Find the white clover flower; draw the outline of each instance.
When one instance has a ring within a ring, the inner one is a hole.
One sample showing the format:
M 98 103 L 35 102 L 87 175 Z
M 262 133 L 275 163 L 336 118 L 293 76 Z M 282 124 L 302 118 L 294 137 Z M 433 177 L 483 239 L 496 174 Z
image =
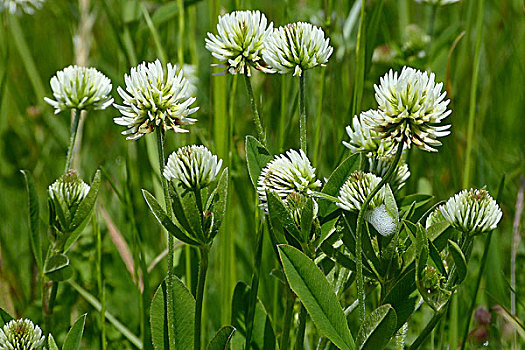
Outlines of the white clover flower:
M 301 218 L 303 209 L 306 203 L 308 198 L 306 194 L 295 192 L 291 192 L 287 197 L 285 203 L 286 207 L 290 213 L 295 224 L 300 228 L 301 224 Z M 318 204 L 316 200 L 312 198 L 313 202 L 313 214 L 314 219 L 317 218 L 318 212 Z
M 190 145 L 192 146 L 185 146 L 180 148 L 169 156 L 167 164 L 164 169 L 164 177 L 169 181 L 178 181 L 184 188 L 193 190 L 205 188 L 214 181 L 221 168 L 222 160 L 218 160 L 216 155 L 213 155 L 205 146 Z
M 416 2 L 422 3 L 426 3 L 432 5 L 444 5 L 456 3 L 460 1 L 461 0 L 416 0 Z
M 371 173 L 365 173 L 359 170 L 353 172 L 342 186 L 339 193 L 337 205 L 341 208 L 348 211 L 360 211 L 363 204 L 368 196 L 377 185 L 381 182 L 381 178 Z M 369 205 L 370 211 L 380 206 L 384 201 L 384 186 L 372 199 Z
M 34 324 L 30 319 L 20 319 L 18 320 L 12 320 L 5 324 L 0 330 L 0 349 L 11 350 L 33 350 L 40 349 L 44 346 L 45 339 L 39 326 Z
M 446 109 L 450 101 L 445 99 L 446 92 L 442 92 L 443 83 L 435 84 L 435 74 L 430 74 L 408 67 L 404 67 L 399 75 L 391 70 L 380 80 L 380 85 L 374 85 L 376 100 L 379 106 L 379 112 L 372 115 L 367 115 L 364 121 L 381 134 L 383 138 L 398 143 L 404 139 L 408 149 L 413 142 L 419 148 L 428 151 L 437 151 L 431 146 L 438 146 L 442 143 L 436 139 L 450 134 L 450 125 L 437 125 L 452 112 Z
M 236 11 L 219 17 L 217 27 L 218 36 L 208 32 L 208 38 L 205 37 L 206 47 L 211 53 L 216 58 L 226 67 L 229 73 L 234 74 L 245 74 L 250 75 L 250 65 L 255 68 L 264 72 L 271 72 L 261 57 L 261 51 L 265 45 L 265 41 L 272 31 L 273 27 L 273 23 L 267 24 L 267 20 L 265 15 L 258 11 Z
M 286 203 L 289 195 L 295 192 L 302 194 L 308 194 L 312 190 L 316 190 L 320 188 L 321 184 L 320 180 L 316 179 L 315 171 L 305 153 L 301 150 L 298 152 L 294 150 L 289 150 L 284 154 L 278 155 L 263 168 L 257 182 L 257 189 L 262 208 L 267 209 L 267 201 L 266 190 L 273 191 Z
M 96 69 L 74 65 L 70 65 L 63 70 L 57 72 L 55 76 L 51 78 L 50 84 L 53 91 L 53 95 L 56 100 L 45 97 L 44 100 L 54 108 L 56 114 L 68 109 L 90 109 L 101 110 L 105 109 L 113 103 L 113 99 L 111 96 L 112 85 L 110 79 Z
M 121 133 L 127 135 L 126 140 L 136 140 L 144 135 L 154 131 L 157 127 L 167 130 L 171 129 L 175 132 L 184 133 L 189 131 L 180 126 L 193 124 L 196 120 L 187 116 L 197 111 L 198 107 L 190 108 L 196 99 L 188 94 L 189 85 L 182 70 L 177 73 L 177 67 L 167 63 L 167 72 L 165 72 L 160 61 L 147 63 L 143 62 L 137 67 L 132 67 L 129 75 L 125 73 L 126 90 L 119 86 L 117 90 L 123 101 L 123 105 L 113 104 L 123 116 L 114 118 L 115 123 L 129 128 Z
M 430 213 L 426 220 L 425 224 L 425 228 L 428 229 L 435 224 L 438 223 L 446 221 L 442 214 L 440 207 L 438 207 Z
M 398 165 L 397 168 L 390 181 L 391 188 L 395 192 L 399 191 L 405 184 L 407 180 L 411 174 L 408 166 L 405 162 L 401 160 Z M 385 156 L 381 157 L 373 157 L 368 159 L 370 167 L 369 166 L 369 171 L 375 174 L 380 177 L 384 177 L 387 173 L 391 164 L 392 164 L 393 160 L 392 156 Z
M 80 203 L 87 195 L 91 187 L 80 178 L 75 170 L 70 170 L 65 174 L 63 175 L 47 188 L 50 199 L 60 206 L 66 218 L 70 218 L 71 215 L 75 213 L 76 209 Z
M 367 124 L 362 121 L 366 118 L 371 118 L 378 111 L 372 110 L 360 113 L 360 116 L 355 116 L 352 120 L 352 125 L 346 126 L 346 131 L 350 139 L 348 142 L 344 141 L 342 142 L 345 147 L 349 148 L 352 153 L 365 152 L 367 157 L 371 157 L 375 155 L 384 155 L 390 153 L 394 147 L 392 142 L 381 139 L 381 135 Z
M 440 206 L 440 210 L 444 218 L 455 228 L 463 232 L 472 234 L 481 233 L 495 229 L 502 216 L 502 211 L 497 203 L 485 189 L 471 189 L 469 190 L 464 190 L 449 199 L 444 205 Z
M 29 14 L 33 14 L 35 10 L 40 9 L 45 0 L 0 0 L 0 12 L 8 11 L 12 14 L 20 14 L 23 12 Z
M 309 69 L 313 68 L 319 65 L 324 66 L 333 52 L 333 48 L 329 44 L 329 38 L 325 38 L 325 34 L 322 29 L 309 23 L 301 22 L 296 22 L 274 29 L 271 35 L 267 39 L 263 51 L 263 59 L 276 71 L 281 74 L 286 74 L 292 72 L 294 76 L 301 76 L 303 71 Z

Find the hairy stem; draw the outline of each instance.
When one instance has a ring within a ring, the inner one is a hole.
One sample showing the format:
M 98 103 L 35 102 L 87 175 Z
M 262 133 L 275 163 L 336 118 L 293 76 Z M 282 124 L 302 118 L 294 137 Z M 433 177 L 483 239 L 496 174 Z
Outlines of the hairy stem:
M 266 141 L 266 136 L 261 122 L 259 113 L 256 104 L 252 86 L 250 78 L 246 73 L 244 74 L 246 86 L 248 93 L 253 114 L 253 117 L 257 132 L 259 141 L 266 147 L 267 146 Z
M 71 111 L 72 117 L 72 121 L 70 137 L 69 145 L 67 153 L 66 162 L 65 166 L 64 173 L 71 169 L 71 165 L 72 161 L 74 145 L 75 145 L 75 141 L 78 130 L 79 122 L 81 113 L 76 109 L 72 109 Z
M 196 303 L 194 325 L 194 350 L 201 350 L 201 322 L 203 301 L 205 282 L 208 265 L 209 246 L 205 245 L 200 247 L 199 246 L 200 254 L 200 264 L 198 280 L 196 299 Z
M 300 101 L 299 99 L 300 107 L 300 142 L 301 148 L 306 154 L 307 150 L 307 145 L 306 134 L 307 136 L 306 127 L 306 123 L 307 119 L 306 115 L 305 92 L 305 76 L 306 72 L 304 70 L 299 78 L 299 83 Z

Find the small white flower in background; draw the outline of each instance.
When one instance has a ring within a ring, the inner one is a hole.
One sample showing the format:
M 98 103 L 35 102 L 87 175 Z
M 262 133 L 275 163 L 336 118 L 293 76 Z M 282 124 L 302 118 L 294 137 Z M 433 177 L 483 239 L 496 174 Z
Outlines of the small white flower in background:
M 73 214 L 80 203 L 87 195 L 91 187 L 80 178 L 75 170 L 70 170 L 65 174 L 63 175 L 52 184 L 48 188 L 49 197 L 60 205 L 63 213 L 68 217 L 70 213 Z
M 199 80 L 196 69 L 196 66 L 191 64 L 184 64 L 183 67 L 182 71 L 183 69 L 184 76 L 188 82 L 187 94 L 191 96 L 195 96 L 197 93 L 197 89 L 199 82 Z
M 217 30 L 218 34 L 208 33 L 208 38 L 205 37 L 206 47 L 211 53 L 216 58 L 225 66 L 230 74 L 245 74 L 250 75 L 249 65 L 264 72 L 271 72 L 261 57 L 261 51 L 265 44 L 265 40 L 272 31 L 273 27 L 273 23 L 267 24 L 267 20 L 265 15 L 258 11 L 236 11 L 218 17 Z
M 20 14 L 23 12 L 29 14 L 33 14 L 36 9 L 40 9 L 45 0 L 0 0 L 0 12 L 8 11 L 12 14 Z
M 5 324 L 0 330 L 0 349 L 13 350 L 35 350 L 40 349 L 44 346 L 45 339 L 39 326 L 34 324 L 30 319 L 20 319 L 18 320 L 12 320 Z
M 44 100 L 54 108 L 56 114 L 68 109 L 90 109 L 101 110 L 105 109 L 113 103 L 113 99 L 111 96 L 112 85 L 110 79 L 96 69 L 92 68 L 70 65 L 63 70 L 57 72 L 55 76 L 51 78 L 50 84 L 52 89 L 55 100 L 45 97 Z
M 447 93 L 442 91 L 443 83 L 435 84 L 435 75 L 424 72 L 408 67 L 404 67 L 400 74 L 391 70 L 380 80 L 380 85 L 374 85 L 375 97 L 379 107 L 379 112 L 372 115 L 366 115 L 364 121 L 381 134 L 382 138 L 398 143 L 404 140 L 408 148 L 413 144 L 426 151 L 438 151 L 432 147 L 442 145 L 437 139 L 449 135 L 450 125 L 438 125 L 452 112 L 446 108 L 450 101 L 445 99 Z
M 367 197 L 377 185 L 381 182 L 381 178 L 371 173 L 365 173 L 359 170 L 353 172 L 342 186 L 339 193 L 337 205 L 341 208 L 348 211 L 359 211 L 361 208 Z M 380 206 L 384 201 L 384 186 L 373 198 L 368 206 L 370 211 Z
M 384 177 L 387 173 L 391 164 L 392 164 L 393 160 L 392 156 L 384 156 L 380 157 L 373 157 L 368 159 L 370 167 L 369 166 L 369 171 L 375 174 L 380 177 Z M 399 191 L 405 184 L 411 173 L 410 173 L 408 165 L 403 161 L 401 160 L 397 167 L 397 168 L 390 181 L 391 188 L 395 192 Z
M 461 0 L 414 0 L 417 2 L 422 3 L 426 3 L 432 5 L 445 5 L 459 2 Z
M 455 228 L 463 232 L 472 234 L 481 233 L 495 229 L 502 216 L 502 211 L 497 203 L 485 189 L 471 189 L 469 190 L 464 190 L 452 197 L 443 205 L 439 207 L 444 218 Z
M 189 108 L 197 100 L 188 93 L 189 84 L 181 69 L 177 74 L 177 67 L 167 63 L 167 72 L 165 72 L 160 61 L 147 63 L 143 62 L 137 67 L 132 67 L 129 75 L 125 74 L 125 80 L 126 90 L 119 86 L 117 90 L 123 101 L 123 105 L 113 104 L 123 116 L 114 118 L 115 123 L 129 128 L 121 133 L 127 135 L 126 140 L 136 140 L 144 135 L 152 132 L 157 128 L 182 133 L 189 132 L 180 126 L 192 124 L 198 120 L 187 117 L 197 111 L 199 107 Z
M 375 114 L 380 112 L 373 110 L 360 113 L 360 116 L 355 116 L 352 120 L 352 124 L 346 127 L 346 131 L 350 139 L 348 142 L 344 141 L 342 142 L 345 147 L 349 148 L 352 153 L 365 152 L 367 157 L 371 157 L 375 155 L 384 155 L 390 153 L 393 148 L 392 142 L 381 139 L 381 135 L 375 130 L 363 121 L 366 117 L 371 118 Z
M 183 146 L 170 155 L 168 159 L 167 164 L 164 169 L 164 177 L 169 181 L 177 181 L 186 189 L 201 189 L 206 187 L 215 180 L 220 170 L 222 164 L 222 160 L 218 160 L 216 155 L 213 155 L 205 146 L 199 145 Z
M 257 189 L 262 208 L 267 209 L 267 201 L 266 190 L 273 191 L 286 203 L 289 195 L 295 192 L 302 194 L 307 194 L 312 190 L 316 190 L 320 188 L 321 184 L 320 180 L 316 179 L 315 171 L 305 153 L 301 150 L 298 152 L 294 150 L 290 150 L 285 153 L 278 155 L 263 168 L 257 182 Z
M 325 66 L 334 49 L 329 45 L 329 38 L 325 38 L 325 34 L 322 29 L 309 23 L 301 22 L 296 22 L 275 29 L 266 41 L 263 52 L 263 59 L 277 72 L 281 74 L 286 74 L 292 72 L 294 76 L 301 76 L 303 71 L 320 65 Z

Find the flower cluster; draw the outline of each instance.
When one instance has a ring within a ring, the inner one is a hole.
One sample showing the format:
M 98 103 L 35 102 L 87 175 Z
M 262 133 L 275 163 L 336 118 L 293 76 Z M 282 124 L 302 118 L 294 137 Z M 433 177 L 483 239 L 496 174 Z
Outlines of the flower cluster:
M 36 9 L 40 9 L 45 0 L 0 0 L 0 12 L 8 11 L 12 14 L 19 14 L 22 12 L 29 14 L 33 14 Z
M 436 6 L 439 5 L 444 5 L 456 3 L 460 1 L 461 0 L 415 0 L 420 3 L 425 3 Z
M 96 69 L 72 65 L 59 72 L 51 79 L 50 83 L 55 100 L 45 97 L 44 100 L 54 108 L 56 114 L 68 109 L 90 109 L 101 110 L 105 109 L 113 103 L 113 99 L 111 96 L 112 85 L 110 79 Z
M 365 119 L 369 119 L 374 117 L 374 114 L 378 114 L 379 112 L 375 110 L 368 110 L 370 111 L 362 112 L 359 116 L 355 116 L 352 120 L 352 125 L 346 126 L 346 131 L 349 137 L 349 141 L 343 141 L 343 145 L 348 148 L 349 148 L 352 153 L 364 152 L 368 158 L 375 155 L 380 156 L 391 153 L 393 149 L 393 142 L 382 140 L 380 133 L 364 122 Z
M 408 165 L 402 160 L 398 165 L 392 177 L 389 182 L 391 186 L 393 191 L 399 191 L 405 184 L 407 180 L 411 174 Z M 377 156 L 368 159 L 369 163 L 369 170 L 380 177 L 384 177 L 387 173 L 393 161 L 392 157 L 386 156 L 381 157 Z
M 348 211 L 359 211 L 368 196 L 377 185 L 381 182 L 381 178 L 371 173 L 365 173 L 362 171 L 354 171 L 342 186 L 339 193 L 337 205 L 341 208 Z M 373 209 L 378 207 L 384 202 L 384 194 L 382 188 L 372 199 L 368 208 Z
M 34 324 L 30 319 L 20 319 L 18 320 L 12 320 L 5 324 L 0 330 L 0 348 L 8 350 L 35 350 L 40 349 L 44 346 L 45 339 L 39 326 Z
M 216 155 L 214 155 L 204 146 L 190 145 L 192 146 L 185 146 L 180 148 L 169 156 L 167 164 L 164 169 L 164 177 L 169 181 L 178 181 L 185 189 L 198 190 L 204 188 L 214 181 L 221 168 L 222 160 L 218 160 Z
M 303 71 L 309 69 L 313 68 L 319 65 L 324 66 L 333 52 L 333 48 L 329 44 L 329 38 L 326 38 L 323 30 L 309 23 L 301 22 L 286 25 L 278 28 L 269 36 L 263 51 L 263 58 L 274 70 L 281 74 L 293 72 L 294 76 L 301 76 Z
M 445 136 L 449 134 L 450 125 L 438 125 L 452 112 L 446 109 L 450 101 L 445 99 L 446 92 L 442 92 L 443 83 L 435 84 L 435 74 L 430 74 L 408 67 L 404 67 L 400 74 L 391 70 L 380 80 L 380 85 L 374 85 L 375 97 L 379 107 L 378 113 L 371 114 L 365 116 L 365 122 L 379 132 L 382 138 L 398 143 L 404 141 L 409 149 L 412 144 L 426 151 L 437 151 L 432 147 L 441 145 L 437 138 Z
M 263 168 L 257 182 L 257 191 L 263 208 L 267 208 L 267 203 L 266 190 L 275 191 L 280 198 L 286 203 L 289 195 L 295 192 L 305 194 L 312 190 L 318 190 L 321 186 L 321 182 L 315 177 L 315 171 L 305 153 L 301 150 L 298 152 L 294 150 L 290 150 L 284 154 L 278 155 Z
M 148 63 L 144 62 L 137 67 L 133 67 L 129 75 L 125 75 L 126 90 L 118 86 L 117 90 L 123 101 L 123 105 L 113 104 L 123 116 L 113 119 L 116 124 L 129 128 L 121 133 L 129 136 L 125 139 L 136 140 L 158 128 L 165 130 L 170 129 L 176 132 L 189 132 L 180 126 L 192 124 L 197 120 L 187 116 L 197 111 L 199 107 L 189 108 L 197 99 L 188 95 L 189 84 L 181 69 L 177 74 L 177 67 L 167 63 L 167 72 L 165 72 L 160 61 Z
M 59 204 L 63 212 L 67 217 L 74 212 L 80 203 L 87 195 L 91 187 L 88 185 L 80 178 L 75 170 L 70 170 L 48 187 L 49 198 Z
M 208 38 L 205 39 L 206 47 L 214 57 L 221 61 L 226 67 L 230 74 L 245 74 L 250 75 L 249 65 L 265 72 L 272 72 L 266 67 L 266 63 L 261 59 L 261 52 L 265 44 L 267 38 L 273 30 L 273 23 L 268 24 L 265 15 L 257 11 L 236 11 L 219 17 L 217 27 L 218 36 L 212 33 L 208 33 Z
M 443 205 L 439 209 L 444 218 L 455 228 L 463 232 L 473 234 L 486 232 L 496 228 L 502 216 L 502 212 L 496 201 L 490 195 L 485 189 L 471 189 L 462 191 L 451 198 Z

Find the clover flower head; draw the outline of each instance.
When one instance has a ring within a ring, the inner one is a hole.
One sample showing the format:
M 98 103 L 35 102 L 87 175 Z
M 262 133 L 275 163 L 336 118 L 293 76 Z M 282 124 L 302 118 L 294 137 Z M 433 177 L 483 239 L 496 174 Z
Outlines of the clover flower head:
M 325 38 L 325 34 L 322 29 L 309 23 L 301 22 L 296 22 L 274 29 L 271 35 L 267 39 L 263 51 L 263 58 L 275 71 L 281 74 L 286 74 L 292 72 L 294 76 L 301 76 L 303 71 L 309 69 L 313 68 L 319 65 L 324 66 L 333 52 L 333 48 L 329 44 L 329 38 Z
M 438 125 L 452 112 L 446 108 L 450 101 L 445 99 L 447 93 L 442 91 L 443 83 L 435 84 L 435 75 L 424 72 L 408 67 L 404 67 L 400 74 L 391 70 L 380 80 L 380 85 L 374 85 L 375 97 L 379 107 L 378 113 L 366 116 L 365 122 L 379 132 L 382 138 L 398 143 L 404 141 L 409 149 L 412 144 L 426 151 L 438 151 L 432 147 L 442 145 L 438 139 L 449 134 L 450 125 Z
M 442 214 L 441 209 L 442 208 L 438 207 L 430 213 L 426 220 L 425 224 L 425 228 L 427 229 L 434 225 L 434 224 L 446 221 Z
M 183 146 L 169 156 L 167 164 L 164 169 L 164 177 L 169 181 L 176 181 L 180 183 L 183 188 L 192 190 L 205 188 L 215 180 L 220 170 L 222 164 L 222 160 L 218 160 L 216 155 L 214 155 L 204 146 L 198 145 Z
M 80 178 L 75 170 L 70 170 L 65 174 L 63 175 L 47 188 L 50 199 L 54 201 L 55 205 L 59 205 L 67 219 L 73 214 L 78 206 L 87 195 L 91 187 L 88 185 Z
M 302 193 L 293 192 L 288 195 L 286 200 L 285 205 L 289 212 L 290 212 L 295 224 L 299 227 L 301 226 L 301 221 L 302 211 L 307 201 L 308 196 Z M 313 198 L 313 206 L 314 220 L 317 216 L 318 212 L 318 205 L 317 201 Z
M 381 182 L 381 178 L 371 173 L 367 173 L 357 170 L 352 173 L 340 189 L 337 205 L 341 208 L 348 211 L 357 211 L 361 210 L 362 205 L 365 201 L 367 197 L 377 185 Z M 372 199 L 369 206 L 370 210 L 372 210 L 380 206 L 384 201 L 384 193 L 382 188 Z
M 273 22 L 268 23 L 265 15 L 258 11 L 236 11 L 218 17 L 217 30 L 218 34 L 208 33 L 208 38 L 205 39 L 206 47 L 211 53 L 216 58 L 225 66 L 230 74 L 245 74 L 250 75 L 250 65 L 255 68 L 264 72 L 272 72 L 261 58 L 261 52 L 265 44 L 265 41 L 272 31 L 273 27 Z
M 422 28 L 415 24 L 409 24 L 405 29 L 404 37 L 402 49 L 405 53 L 410 53 L 420 55 L 425 55 L 424 49 L 427 47 L 429 42 L 430 42 L 431 38 Z
M 257 182 L 257 189 L 262 208 L 267 209 L 267 201 L 266 190 L 275 191 L 280 198 L 286 203 L 290 194 L 296 192 L 300 194 L 309 194 L 311 190 L 316 190 L 321 187 L 321 182 L 315 177 L 315 171 L 305 153 L 301 150 L 298 152 L 294 150 L 289 150 L 284 154 L 278 155 L 263 168 Z
M 352 153 L 365 152 L 367 157 L 372 157 L 375 155 L 384 155 L 391 152 L 393 148 L 392 142 L 381 139 L 381 136 L 378 132 L 363 121 L 364 119 L 372 117 L 378 111 L 372 110 L 360 113 L 360 116 L 355 116 L 352 120 L 352 125 L 346 126 L 346 131 L 350 139 L 348 142 L 343 141 L 343 145 L 348 148 L 349 148 Z
M 79 109 L 77 110 L 90 109 L 101 110 L 105 109 L 113 103 L 113 99 L 111 96 L 112 85 L 110 79 L 96 69 L 74 65 L 71 65 L 62 70 L 57 72 L 51 79 L 50 83 L 55 100 L 45 97 L 44 100 L 54 108 L 56 114 L 68 109 Z
M 416 0 L 416 2 L 429 4 L 432 5 L 436 6 L 437 5 L 444 5 L 456 3 L 460 1 L 461 0 Z
M 455 228 L 463 232 L 474 234 L 486 232 L 496 228 L 502 216 L 502 211 L 497 203 L 485 189 L 471 189 L 469 190 L 464 190 L 449 199 L 444 205 L 440 206 L 440 210 L 444 218 Z
M 28 14 L 33 14 L 35 10 L 40 9 L 45 0 L 0 0 L 0 12 L 7 11 L 13 14 L 21 14 L 22 12 Z
M 8 350 L 32 350 L 41 349 L 45 342 L 45 338 L 42 334 L 42 331 L 39 326 L 34 324 L 30 319 L 20 319 L 18 320 L 12 320 L 5 324 L 0 330 L 0 348 Z
M 123 105 L 113 104 L 119 110 L 122 116 L 113 119 L 115 123 L 129 128 L 121 133 L 127 135 L 126 140 L 136 140 L 158 128 L 164 131 L 169 130 L 180 133 L 189 132 L 180 126 L 193 124 L 196 120 L 187 116 L 197 111 L 198 107 L 193 108 L 189 107 L 195 102 L 196 98 L 190 96 L 188 92 L 189 84 L 181 69 L 177 74 L 177 67 L 167 63 L 167 71 L 164 70 L 160 61 L 156 60 L 155 62 L 143 63 L 136 67 L 131 68 L 130 74 L 125 74 L 125 80 L 126 90 L 119 86 L 117 90 L 123 101 Z
M 368 159 L 369 163 L 369 170 L 373 173 L 380 177 L 384 177 L 388 173 L 389 168 L 393 161 L 393 156 L 376 156 Z M 396 192 L 400 190 L 405 184 L 407 180 L 411 174 L 408 166 L 405 162 L 401 160 L 397 167 L 397 168 L 390 181 L 390 185 L 393 191 Z

